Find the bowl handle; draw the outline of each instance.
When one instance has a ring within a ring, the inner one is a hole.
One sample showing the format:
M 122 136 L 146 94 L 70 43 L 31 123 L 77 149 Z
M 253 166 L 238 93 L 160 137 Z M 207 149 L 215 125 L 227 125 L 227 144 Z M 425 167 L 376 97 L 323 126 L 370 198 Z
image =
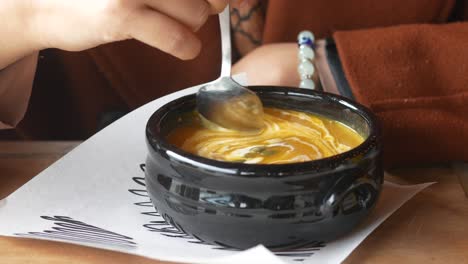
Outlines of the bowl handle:
M 360 178 L 349 185 L 345 184 L 337 184 L 329 194 L 324 199 L 320 207 L 320 211 L 324 217 L 334 216 L 339 213 L 340 206 L 343 213 L 346 214 L 361 210 L 370 208 L 374 204 L 378 194 L 378 188 L 376 183 L 370 179 L 364 178 Z

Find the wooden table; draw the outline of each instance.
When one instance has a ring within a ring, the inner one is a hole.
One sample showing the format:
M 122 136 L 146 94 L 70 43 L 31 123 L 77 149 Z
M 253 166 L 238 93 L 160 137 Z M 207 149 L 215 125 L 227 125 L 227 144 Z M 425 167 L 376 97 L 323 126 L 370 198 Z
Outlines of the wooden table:
M 388 180 L 412 184 L 433 181 L 439 182 L 423 191 L 408 202 L 372 233 L 348 258 L 345 263 L 468 263 L 468 199 L 465 195 L 458 179 L 459 174 L 468 172 L 456 171 L 450 166 L 436 166 L 425 168 L 401 169 L 393 172 Z M 122 263 L 164 263 L 130 255 L 60 243 L 0 237 L 0 263 Z M 79 142 L 0 142 L 0 198 L 5 197 L 76 146 Z

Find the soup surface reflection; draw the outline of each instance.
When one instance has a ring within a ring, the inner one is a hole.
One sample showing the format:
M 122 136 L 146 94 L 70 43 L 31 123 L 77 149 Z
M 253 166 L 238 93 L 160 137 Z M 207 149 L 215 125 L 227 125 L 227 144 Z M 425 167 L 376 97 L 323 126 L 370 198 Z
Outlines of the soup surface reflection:
M 256 133 L 207 128 L 196 113 L 191 113 L 180 117 L 178 126 L 167 136 L 169 142 L 184 150 L 193 154 L 212 159 L 234 162 L 269 164 L 278 164 L 310 161 L 335 155 L 354 148 L 363 142 L 364 138 L 355 131 L 342 123 L 309 113 L 273 108 L 264 108 L 264 116 L 265 128 L 261 131 Z

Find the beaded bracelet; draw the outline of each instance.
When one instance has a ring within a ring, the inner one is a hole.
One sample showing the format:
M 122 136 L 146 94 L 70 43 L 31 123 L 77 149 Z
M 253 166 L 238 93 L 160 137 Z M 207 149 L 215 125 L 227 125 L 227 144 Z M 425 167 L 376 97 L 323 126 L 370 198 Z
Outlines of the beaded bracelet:
M 301 31 L 298 36 L 298 48 L 299 46 L 298 55 L 299 61 L 298 72 L 300 76 L 301 80 L 299 87 L 301 88 L 312 89 L 312 90 L 316 89 L 316 85 L 313 80 L 313 76 L 315 72 L 315 68 L 313 64 L 313 61 L 315 57 L 314 46 L 315 46 L 314 41 L 315 39 L 313 34 L 309 31 Z

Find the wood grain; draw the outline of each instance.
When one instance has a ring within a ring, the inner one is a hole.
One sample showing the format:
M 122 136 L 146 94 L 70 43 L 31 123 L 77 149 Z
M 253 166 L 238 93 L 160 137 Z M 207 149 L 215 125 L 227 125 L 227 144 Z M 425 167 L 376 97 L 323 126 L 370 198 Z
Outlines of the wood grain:
M 37 174 L 67 153 L 80 143 L 78 142 L 29 142 L 25 141 L 21 142 L 6 142 L 0 141 L 0 199 L 2 199 L 28 181 Z
M 389 180 L 404 182 L 411 184 L 436 181 L 438 183 L 423 191 L 404 205 L 370 235 L 351 255 L 345 263 L 468 263 L 468 201 L 459 182 L 455 171 L 450 166 L 440 167 L 404 169 L 392 172 L 393 176 Z
M 435 166 L 423 168 L 409 168 L 392 171 L 388 179 L 395 182 L 412 184 L 433 181 L 438 183 L 421 192 L 408 202 L 372 233 L 348 258 L 344 263 L 468 263 L 468 200 L 458 180 L 466 176 L 467 171 L 449 166 Z M 87 263 L 129 263 L 154 264 L 167 263 L 120 253 L 61 243 L 12 238 L 0 237 L 0 263 L 9 263 L 13 264 L 22 263 L 74 263 L 78 264 Z M 0 197 L 5 197 L 76 146 L 79 142 L 0 142 Z

